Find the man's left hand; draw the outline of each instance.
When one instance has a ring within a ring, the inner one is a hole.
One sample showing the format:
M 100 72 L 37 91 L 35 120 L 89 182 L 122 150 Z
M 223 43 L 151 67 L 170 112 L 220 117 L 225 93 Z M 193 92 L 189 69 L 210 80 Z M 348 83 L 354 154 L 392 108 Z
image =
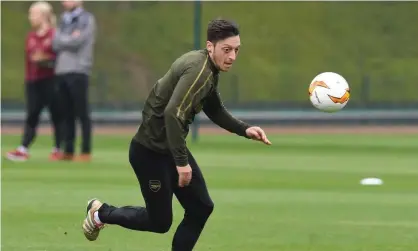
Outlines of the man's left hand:
M 246 131 L 247 136 L 254 140 L 260 141 L 266 144 L 266 145 L 270 145 L 272 144 L 268 139 L 264 131 L 259 127 L 254 126 L 249 128 Z
M 79 30 L 74 30 L 71 35 L 74 37 L 79 37 L 81 33 L 80 32 Z

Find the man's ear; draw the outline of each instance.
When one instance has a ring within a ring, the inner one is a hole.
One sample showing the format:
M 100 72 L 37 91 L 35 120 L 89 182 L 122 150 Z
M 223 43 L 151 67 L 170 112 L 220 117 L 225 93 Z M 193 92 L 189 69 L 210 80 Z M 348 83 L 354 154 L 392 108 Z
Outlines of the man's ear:
M 206 47 L 209 53 L 212 53 L 214 50 L 214 46 L 212 42 L 208 41 L 206 43 Z

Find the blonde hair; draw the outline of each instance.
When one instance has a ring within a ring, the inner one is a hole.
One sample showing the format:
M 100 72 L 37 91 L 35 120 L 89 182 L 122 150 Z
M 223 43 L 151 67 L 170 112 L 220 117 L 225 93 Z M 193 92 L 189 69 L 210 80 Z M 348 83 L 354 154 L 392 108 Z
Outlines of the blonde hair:
M 34 3 L 33 3 L 30 8 L 34 8 L 39 9 L 40 12 L 47 16 L 48 23 L 53 27 L 56 27 L 56 16 L 54 13 L 52 6 L 48 2 L 44 1 L 38 1 Z

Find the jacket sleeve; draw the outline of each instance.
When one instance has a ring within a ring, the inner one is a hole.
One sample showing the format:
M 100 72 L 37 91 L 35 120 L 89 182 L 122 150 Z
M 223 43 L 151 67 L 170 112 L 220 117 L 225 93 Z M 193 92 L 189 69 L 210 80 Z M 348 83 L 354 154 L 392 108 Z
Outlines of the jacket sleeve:
M 245 131 L 251 126 L 246 123 L 232 116 L 226 109 L 222 101 L 219 93 L 217 89 L 215 89 L 208 98 L 205 103 L 203 110 L 210 120 L 222 128 L 232 133 L 248 138 Z
M 171 97 L 165 109 L 164 114 L 167 138 L 169 147 L 177 166 L 186 166 L 188 163 L 186 143 L 186 139 L 188 127 L 187 122 L 193 116 L 193 107 L 200 102 L 204 94 L 204 87 L 207 83 L 212 73 L 205 72 L 205 63 L 202 64 L 188 65 L 182 72 Z
M 81 33 L 77 36 L 73 36 L 72 34 L 65 34 L 61 32 L 59 28 L 57 28 L 53 41 L 53 47 L 54 51 L 67 50 L 78 50 L 86 41 L 95 36 L 96 24 L 95 19 L 93 15 L 86 15 L 81 17 L 80 24 L 78 30 Z
M 52 43 L 47 44 L 49 45 L 44 45 L 44 53 L 48 54 L 47 55 L 47 58 L 43 60 L 37 62 L 37 64 L 39 67 L 46 68 L 54 68 L 55 66 L 56 54 L 53 50 L 52 45 Z M 48 38 L 52 41 L 54 37 L 55 30 L 52 32 L 51 32 Z

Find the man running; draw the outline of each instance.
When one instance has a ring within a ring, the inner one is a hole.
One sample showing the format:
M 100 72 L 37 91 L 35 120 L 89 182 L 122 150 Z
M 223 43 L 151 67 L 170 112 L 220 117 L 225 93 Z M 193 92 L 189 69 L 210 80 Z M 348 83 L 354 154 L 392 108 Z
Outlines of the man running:
M 177 59 L 165 75 L 155 84 L 147 99 L 142 114 L 142 122 L 130 145 L 129 160 L 139 182 L 145 202 L 145 207 L 124 206 L 118 207 L 93 199 L 88 202 L 87 215 L 82 226 L 86 238 L 91 241 L 96 240 L 101 229 L 107 224 L 118 225 L 128 229 L 158 233 L 166 233 L 171 227 L 173 218 L 172 209 L 172 198 L 174 193 L 185 211 L 184 218 L 176 230 L 172 244 L 172 251 L 191 251 L 195 245 L 214 207 L 213 201 L 209 195 L 202 173 L 196 161 L 186 146 L 186 138 L 191 124 L 196 114 L 203 110 L 213 122 L 232 133 L 248 138 L 271 144 L 262 129 L 258 127 L 252 127 L 228 114 L 222 103 L 218 91 L 218 80 L 220 72 L 227 72 L 235 61 L 240 47 L 239 28 L 233 23 L 227 20 L 217 19 L 209 23 L 207 31 L 207 40 L 206 49 L 188 52 Z

